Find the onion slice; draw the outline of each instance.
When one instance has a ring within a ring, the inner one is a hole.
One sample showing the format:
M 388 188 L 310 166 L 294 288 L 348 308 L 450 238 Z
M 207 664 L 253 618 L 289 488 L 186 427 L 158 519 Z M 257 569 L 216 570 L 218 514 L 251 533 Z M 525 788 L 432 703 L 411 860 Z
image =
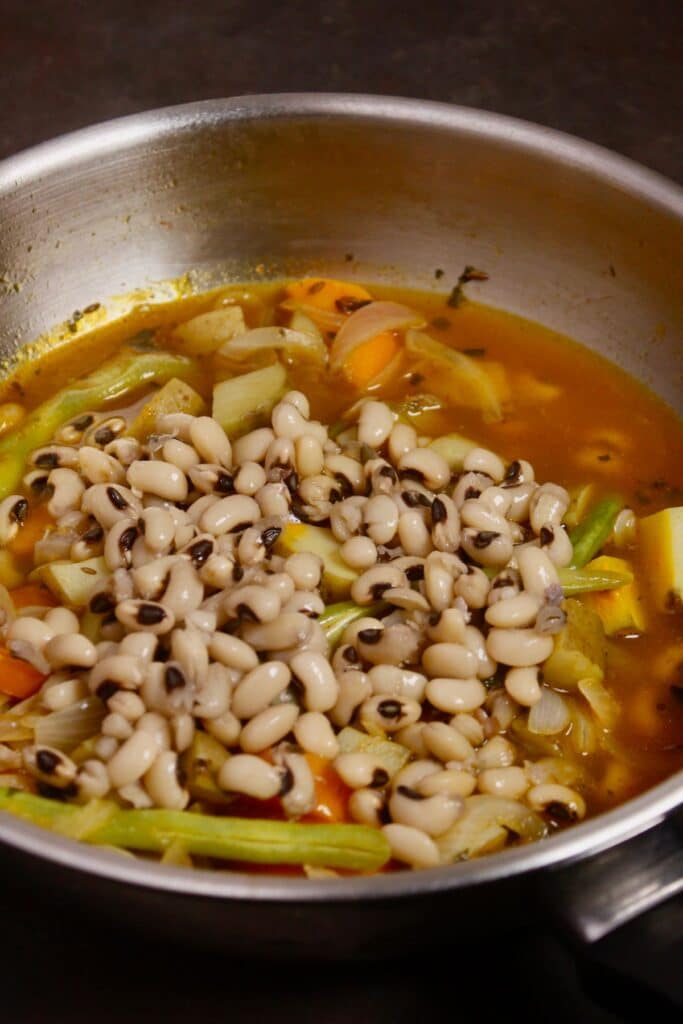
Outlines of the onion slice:
M 619 713 L 619 704 L 600 680 L 592 677 L 580 680 L 577 685 L 579 690 L 590 706 L 595 716 L 603 727 L 610 729 L 615 726 Z
M 555 735 L 564 731 L 570 722 L 570 715 L 566 704 L 562 697 L 551 689 L 544 687 L 541 699 L 530 709 L 528 717 L 528 727 L 531 733 L 542 735 Z
M 430 387 L 434 390 L 443 389 L 444 396 L 453 403 L 473 404 L 480 409 L 485 422 L 499 422 L 502 418 L 502 410 L 501 403 L 492 380 L 476 360 L 449 346 L 437 341 L 423 331 L 409 330 L 406 335 L 406 349 L 416 358 L 422 360 L 431 371 L 434 379 L 430 381 Z
M 511 832 L 525 841 L 537 840 L 547 835 L 547 827 L 541 816 L 518 801 L 487 795 L 476 795 L 465 799 L 465 807 L 462 815 L 451 828 L 436 840 L 442 863 L 450 863 L 501 849 L 506 843 Z
M 35 736 L 37 744 L 50 746 L 67 752 L 86 740 L 96 735 L 106 714 L 106 709 L 98 697 L 94 695 L 84 698 L 68 708 L 49 714 L 39 719 L 35 726 Z
M 424 324 L 424 316 L 400 304 L 386 301 L 372 301 L 358 309 L 341 326 L 332 344 L 330 352 L 331 368 L 338 370 L 343 366 L 352 352 L 357 348 L 374 337 L 386 331 L 397 331 Z
M 278 326 L 267 326 L 253 329 L 231 339 L 219 349 L 218 354 L 227 359 L 244 360 L 259 352 L 274 350 L 282 350 L 302 361 L 324 364 L 327 359 L 327 348 L 320 337 Z

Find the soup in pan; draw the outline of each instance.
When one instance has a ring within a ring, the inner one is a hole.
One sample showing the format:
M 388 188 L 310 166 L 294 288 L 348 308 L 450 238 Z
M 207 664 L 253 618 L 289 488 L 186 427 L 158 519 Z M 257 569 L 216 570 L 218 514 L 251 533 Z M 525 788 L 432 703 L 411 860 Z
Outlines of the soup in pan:
M 71 837 L 182 865 L 330 874 L 445 865 L 544 837 L 635 795 L 683 766 L 683 430 L 674 413 L 611 364 L 539 325 L 466 301 L 461 282 L 481 275 L 470 267 L 449 297 L 314 278 L 287 283 L 233 286 L 140 311 L 123 322 L 84 332 L 96 309 L 71 321 L 72 339 L 19 366 L 3 385 L 0 421 L 0 808 Z

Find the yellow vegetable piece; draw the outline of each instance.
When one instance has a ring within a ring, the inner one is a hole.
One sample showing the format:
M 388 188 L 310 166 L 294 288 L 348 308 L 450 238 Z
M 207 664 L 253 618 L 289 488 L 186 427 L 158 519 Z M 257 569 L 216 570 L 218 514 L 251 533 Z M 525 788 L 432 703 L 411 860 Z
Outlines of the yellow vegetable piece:
M 609 637 L 624 631 L 644 632 L 646 626 L 644 609 L 638 585 L 635 580 L 615 590 L 587 593 L 582 599 L 584 604 L 591 608 L 599 615 L 606 633 Z M 605 571 L 633 574 L 633 568 L 627 560 L 616 557 L 602 555 L 585 565 L 587 570 Z
M 394 332 L 384 331 L 362 344 L 351 352 L 343 367 L 344 376 L 359 390 L 363 390 L 374 380 L 396 355 L 399 350 L 400 344 Z
M 658 609 L 667 612 L 683 610 L 683 507 L 668 508 L 640 520 L 638 524 L 638 540 L 640 545 L 647 584 L 650 588 L 652 597 Z
M 597 613 L 577 599 L 568 599 L 562 604 L 567 616 L 567 622 L 560 632 L 555 636 L 553 652 L 543 665 L 543 674 L 546 682 L 560 689 L 576 690 L 580 681 L 590 678 L 603 679 L 605 660 L 605 634 L 601 620 Z
M 286 289 L 287 297 L 297 303 L 326 312 L 333 312 L 339 314 L 347 314 L 353 311 L 352 304 L 357 301 L 367 301 L 371 299 L 370 293 L 364 288 L 358 284 L 331 279 L 310 277 L 288 285 Z
M 145 403 L 127 432 L 132 436 L 141 440 L 146 438 L 155 430 L 157 420 L 166 415 L 176 413 L 185 413 L 196 416 L 204 413 L 205 407 L 204 401 L 196 391 L 183 381 L 173 377 Z
M 81 609 L 85 607 L 95 585 L 110 574 L 103 557 L 97 557 L 76 563 L 65 561 L 55 561 L 39 567 L 35 572 L 38 577 L 55 595 L 66 606 L 75 609 Z
M 339 544 L 329 529 L 301 523 L 288 523 L 274 546 L 277 553 L 284 556 L 300 552 L 309 552 L 319 556 L 323 563 L 323 574 L 322 579 L 326 602 L 338 600 L 348 596 L 351 585 L 357 576 L 356 572 L 346 565 L 339 553 Z
M 240 306 L 232 305 L 201 314 L 186 322 L 177 326 L 174 332 L 175 336 L 180 339 L 183 353 L 191 355 L 201 355 L 211 353 L 219 348 L 225 343 L 246 330 L 244 315 Z

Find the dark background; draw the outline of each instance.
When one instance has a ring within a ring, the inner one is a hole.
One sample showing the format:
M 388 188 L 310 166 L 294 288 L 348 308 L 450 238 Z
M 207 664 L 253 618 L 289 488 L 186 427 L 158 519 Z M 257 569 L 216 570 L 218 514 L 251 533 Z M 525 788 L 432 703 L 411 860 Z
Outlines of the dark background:
M 309 2 L 305 0 L 206 0 L 198 2 L 63 0 L 0 0 L 0 157 L 63 132 L 109 118 L 167 104 L 247 93 L 307 90 L 382 93 L 455 102 L 525 118 L 599 142 L 673 178 L 683 180 L 681 48 L 683 41 L 683 2 L 675 0 L 640 2 L 520 0 L 422 0 L 418 3 L 383 0 Z M 446 921 L 437 949 L 416 963 L 314 967 L 306 962 L 283 967 L 190 950 L 182 942 L 182 920 L 172 945 L 108 927 L 93 907 L 83 910 L 29 888 L 0 854 L 2 962 L 0 1013 L 9 1024 L 149 1022 L 282 1021 L 373 1024 L 467 1018 L 609 1024 L 656 1019 L 661 1024 L 676 1018 L 673 1006 L 642 987 L 643 977 L 672 999 L 683 1000 L 678 967 L 683 949 L 683 899 L 645 918 L 593 950 L 579 951 L 549 928 L 538 926 L 455 948 L 453 936 L 467 930 L 466 922 Z
M 683 178 L 683 92 L 680 73 L 683 32 L 683 4 L 678 0 L 468 0 L 285 0 L 117 0 L 0 0 L 0 157 L 57 134 L 112 117 L 189 100 L 248 93 L 307 90 L 381 93 L 448 101 L 522 117 L 597 141 L 674 178 Z

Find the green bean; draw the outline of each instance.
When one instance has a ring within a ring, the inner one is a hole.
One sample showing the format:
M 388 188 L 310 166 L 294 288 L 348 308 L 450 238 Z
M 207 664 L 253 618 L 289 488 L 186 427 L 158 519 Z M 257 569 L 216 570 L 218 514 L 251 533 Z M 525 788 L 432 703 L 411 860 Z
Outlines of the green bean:
M 162 352 L 137 353 L 126 351 L 108 361 L 74 385 L 63 389 L 32 411 L 17 429 L 0 439 L 0 500 L 15 490 L 21 479 L 27 458 L 34 449 L 48 443 L 58 427 L 73 417 L 126 394 L 152 381 L 160 385 L 173 377 L 185 378 L 193 368 L 193 362 L 186 357 Z
M 570 534 L 570 539 L 573 547 L 572 568 L 580 568 L 596 556 L 612 532 L 617 517 L 624 505 L 623 499 L 618 496 L 613 496 L 604 499 L 596 504 L 588 514 Z
M 569 596 L 577 594 L 598 591 L 614 590 L 633 582 L 633 575 L 629 573 L 618 572 L 603 570 L 588 570 L 576 568 L 559 568 L 558 574 L 565 596 Z
M 89 843 L 140 851 L 162 853 L 174 842 L 179 842 L 189 853 L 223 860 L 275 864 L 306 864 L 366 871 L 378 870 L 390 857 L 387 839 L 379 830 L 364 825 L 346 824 L 333 825 L 210 816 L 184 811 L 152 810 L 121 810 L 111 804 L 111 813 L 105 814 L 83 838 Z M 87 808 L 64 804 L 24 792 L 0 789 L 0 808 L 35 824 L 68 834 L 70 818 L 76 822 Z
M 387 606 L 385 602 L 381 602 L 368 606 L 360 606 L 351 601 L 329 604 L 318 620 L 323 629 L 332 648 L 338 644 L 347 626 L 357 619 L 366 616 L 375 616 L 385 610 Z

